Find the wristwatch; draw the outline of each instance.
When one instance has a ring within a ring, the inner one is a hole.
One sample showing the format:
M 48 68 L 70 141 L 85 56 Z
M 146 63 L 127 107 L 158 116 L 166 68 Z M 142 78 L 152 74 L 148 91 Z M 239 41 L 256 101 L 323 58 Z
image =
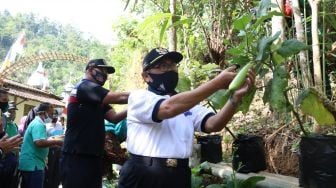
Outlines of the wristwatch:
M 3 151 L 0 147 L 0 159 L 1 157 L 2 159 Z

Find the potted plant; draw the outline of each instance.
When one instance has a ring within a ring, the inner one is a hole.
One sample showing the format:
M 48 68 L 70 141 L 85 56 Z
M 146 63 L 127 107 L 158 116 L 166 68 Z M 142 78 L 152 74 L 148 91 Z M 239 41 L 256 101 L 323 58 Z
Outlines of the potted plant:
M 299 165 L 300 175 L 299 177 L 300 185 L 304 187 L 324 187 L 328 188 L 335 187 L 336 183 L 336 136 L 330 135 L 324 130 L 319 130 L 311 132 L 307 132 L 301 124 L 301 129 L 304 134 L 301 138 L 299 146 Z M 309 88 L 302 91 L 298 96 L 294 105 L 299 108 L 304 114 L 312 116 L 318 125 L 323 126 L 336 126 L 336 110 L 335 105 L 322 94 L 315 89 Z

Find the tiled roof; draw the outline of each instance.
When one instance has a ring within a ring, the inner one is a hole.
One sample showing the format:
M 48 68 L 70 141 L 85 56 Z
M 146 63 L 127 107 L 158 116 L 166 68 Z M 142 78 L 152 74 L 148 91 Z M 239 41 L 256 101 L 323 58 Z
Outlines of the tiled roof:
M 5 79 L 3 79 L 3 85 L 9 89 L 8 93 L 13 95 L 27 99 L 36 101 L 41 102 L 48 102 L 57 106 L 61 106 L 64 107 L 65 105 L 61 100 L 63 99 L 62 98 L 51 93 L 46 92 L 32 87 L 27 85 L 16 82 L 11 80 Z

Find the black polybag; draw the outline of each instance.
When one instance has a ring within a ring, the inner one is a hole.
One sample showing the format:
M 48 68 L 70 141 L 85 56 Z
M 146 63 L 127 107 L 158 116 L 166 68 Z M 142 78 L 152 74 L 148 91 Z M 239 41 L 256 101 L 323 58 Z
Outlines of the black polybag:
M 299 165 L 300 173 L 299 178 L 300 186 L 307 188 L 336 188 L 336 136 L 326 135 L 316 135 L 314 136 L 305 136 L 301 138 L 299 152 Z
M 266 169 L 266 159 L 265 154 L 264 143 L 263 138 L 255 135 L 245 135 L 239 134 L 237 139 L 233 141 L 233 156 L 232 163 L 233 169 L 241 173 L 258 172 Z
M 222 136 L 217 134 L 216 135 L 212 135 L 200 136 L 197 137 L 197 143 L 201 145 L 201 162 L 207 161 L 213 163 L 217 163 L 222 161 L 222 155 L 223 155 L 221 142 L 222 140 Z

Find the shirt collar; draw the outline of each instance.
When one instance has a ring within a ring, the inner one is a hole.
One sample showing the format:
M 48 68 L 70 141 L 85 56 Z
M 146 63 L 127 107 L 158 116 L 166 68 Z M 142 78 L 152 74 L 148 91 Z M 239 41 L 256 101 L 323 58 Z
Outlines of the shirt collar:
M 40 118 L 41 117 L 37 115 L 35 118 L 36 119 L 41 122 L 41 123 L 45 125 L 45 122 Z

